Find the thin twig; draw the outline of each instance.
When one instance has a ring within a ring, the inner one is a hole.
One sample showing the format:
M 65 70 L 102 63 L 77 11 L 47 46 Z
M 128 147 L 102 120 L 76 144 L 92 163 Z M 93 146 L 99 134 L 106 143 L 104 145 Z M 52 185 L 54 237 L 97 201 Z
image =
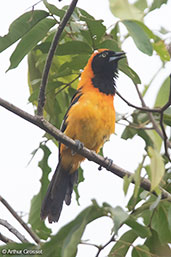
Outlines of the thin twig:
M 16 243 L 16 242 L 12 240 L 9 238 L 8 238 L 1 233 L 0 234 L 0 241 L 1 241 L 7 244 L 10 243 Z
M 149 118 L 151 122 L 152 123 L 154 128 L 158 134 L 159 134 L 162 139 L 164 139 L 163 135 L 161 131 L 158 126 L 158 125 L 155 120 L 152 114 L 153 113 L 148 113 Z M 147 107 L 143 98 L 141 94 L 137 85 L 135 83 L 135 87 L 141 102 L 143 107 L 145 108 Z
M 168 140 L 166 132 L 164 126 L 163 121 L 164 113 L 162 112 L 160 116 L 160 125 L 164 138 L 163 140 L 164 142 L 165 155 L 166 155 L 169 161 L 171 161 L 171 159 L 168 152 L 167 141 Z
M 49 72 L 51 66 L 52 60 L 56 50 L 59 40 L 60 37 L 64 29 L 74 10 L 78 1 L 79 0 L 72 0 L 72 1 L 60 24 L 59 23 L 58 29 L 55 35 L 49 50 L 44 68 L 41 82 L 39 95 L 38 102 L 37 115 L 42 116 L 43 116 L 43 110 L 45 102 L 45 94 L 46 88 Z
M 29 241 L 16 229 L 10 224 L 5 220 L 1 219 L 0 220 L 0 225 L 4 226 L 5 227 L 13 234 L 22 242 L 25 243 L 23 242 L 27 242 L 28 244 Z
M 9 204 L 2 196 L 0 196 L 0 200 L 2 203 L 8 210 L 17 220 L 24 228 L 29 234 L 36 243 L 39 244 L 41 243 L 39 237 L 33 232 L 31 228 L 28 227 L 28 226 L 15 211 Z
M 81 240 L 79 244 L 90 246 L 91 246 L 95 247 L 99 249 L 99 246 L 95 244 L 91 243 Z
M 95 257 L 98 257 L 102 250 L 107 247 L 110 243 L 115 241 L 115 233 L 107 243 L 100 247 L 98 247 L 98 251 Z
M 70 86 L 71 86 L 71 84 L 77 80 L 80 76 L 80 73 L 78 76 L 68 83 L 65 84 L 62 88 L 58 90 L 55 94 L 56 96 L 58 94 L 66 88 Z
M 161 127 L 161 131 L 158 126 L 158 125 L 155 120 L 151 112 L 149 112 L 148 115 L 151 122 L 152 123 L 155 130 L 158 134 L 164 141 L 166 145 L 170 148 L 171 148 L 171 143 L 167 138 L 167 136 L 165 132 L 163 134 L 163 131 L 164 127 Z M 168 108 L 171 104 L 171 85 L 170 88 L 170 93 L 168 102 L 161 108 L 158 111 L 159 114 L 161 115 L 167 107 Z M 137 85 L 135 85 L 136 89 L 142 104 L 142 106 L 146 108 L 147 107 L 143 98 L 141 94 Z M 169 156 L 167 150 L 166 152 L 166 156 Z M 161 122 L 161 118 L 160 116 L 160 120 Z M 167 149 L 166 147 L 165 151 Z
M 6 109 L 12 112 L 26 120 L 42 129 L 51 135 L 57 140 L 80 154 L 89 160 L 94 162 L 105 168 L 109 171 L 118 176 L 122 178 L 127 175 L 129 178 L 133 174 L 129 172 L 114 164 L 110 165 L 108 160 L 97 154 L 93 151 L 89 150 L 89 149 L 84 147 L 80 149 L 78 149 L 77 143 L 72 139 L 68 137 L 63 133 L 47 121 L 42 117 L 38 116 L 34 116 L 26 112 L 6 101 L 0 98 L 0 105 L 4 107 Z M 141 181 L 140 186 L 146 190 L 149 191 L 151 190 L 151 184 L 149 180 L 142 177 Z M 162 193 L 162 198 L 167 198 L 170 202 L 171 200 L 171 194 L 166 191 L 162 188 L 160 188 Z M 134 179 L 130 182 L 134 183 Z M 155 194 L 155 192 L 152 193 Z
M 136 109 L 147 112 L 155 112 L 156 113 L 160 112 L 160 108 L 156 108 L 152 109 L 146 106 L 142 107 L 138 107 L 138 106 L 132 104 L 127 100 L 117 91 L 116 90 L 116 94 L 126 103 L 127 103 L 127 105 Z

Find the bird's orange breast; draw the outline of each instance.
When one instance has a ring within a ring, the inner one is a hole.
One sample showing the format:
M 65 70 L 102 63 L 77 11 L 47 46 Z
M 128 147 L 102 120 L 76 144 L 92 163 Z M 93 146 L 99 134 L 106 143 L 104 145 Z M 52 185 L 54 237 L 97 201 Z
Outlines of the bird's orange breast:
M 106 140 L 108 140 L 111 134 L 114 133 L 115 123 L 115 112 L 113 102 L 113 96 L 100 93 L 98 89 L 92 87 L 84 92 L 84 88 L 82 94 L 77 103 L 72 106 L 68 113 L 68 117 L 66 120 L 67 125 L 66 130 L 63 132 L 72 139 L 81 141 L 84 145 L 86 147 L 97 152 L 98 152 L 103 145 Z M 72 151 L 63 145 L 61 145 L 62 158 L 62 162 L 65 166 L 65 168 L 69 168 L 71 173 L 79 167 L 80 162 L 85 158 L 77 154 L 75 154 L 73 159 Z

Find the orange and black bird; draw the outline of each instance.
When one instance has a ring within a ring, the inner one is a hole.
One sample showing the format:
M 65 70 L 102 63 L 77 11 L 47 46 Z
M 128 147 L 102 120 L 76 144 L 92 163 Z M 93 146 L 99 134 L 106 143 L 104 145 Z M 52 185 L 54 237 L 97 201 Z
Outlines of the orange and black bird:
M 119 60 L 125 56 L 125 52 L 116 52 L 105 49 L 100 49 L 94 51 L 90 58 L 81 75 L 76 94 L 72 98 L 71 103 L 66 113 L 60 130 L 69 137 L 78 142 L 82 142 L 84 146 L 98 153 L 100 149 L 114 131 L 115 127 L 115 111 L 114 107 L 115 81 L 118 75 L 117 65 Z M 73 151 L 63 144 L 60 144 L 59 149 L 59 161 L 57 167 L 50 183 L 46 194 L 42 204 L 41 213 L 41 218 L 44 220 L 47 216 L 50 223 L 58 221 L 60 216 L 64 201 L 68 206 L 71 202 L 71 198 L 73 187 L 77 180 L 78 176 L 78 169 L 81 163 L 85 158 L 77 153 L 73 154 Z

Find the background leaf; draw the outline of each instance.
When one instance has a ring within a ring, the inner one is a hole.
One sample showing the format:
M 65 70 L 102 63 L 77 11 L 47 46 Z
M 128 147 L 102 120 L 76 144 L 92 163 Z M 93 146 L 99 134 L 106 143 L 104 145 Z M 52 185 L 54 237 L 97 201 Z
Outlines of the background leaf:
M 151 191 L 155 190 L 155 189 L 159 184 L 163 176 L 165 171 L 164 164 L 162 157 L 159 152 L 151 147 L 148 148 L 150 158 L 151 160 L 150 166 L 151 182 Z
M 134 247 L 132 251 L 132 257 L 149 257 L 150 253 L 148 247 L 144 245 L 138 245 Z
M 8 34 L 3 37 L 0 37 L 0 52 L 1 52 L 17 41 L 17 40 L 21 38 L 27 33 L 37 24 L 42 20 L 49 15 L 49 13 L 45 11 L 41 10 L 36 10 L 34 11 L 26 12 L 18 18 L 10 25 Z
M 32 49 L 40 40 L 44 38 L 52 26 L 53 27 L 56 23 L 57 22 L 51 19 L 47 18 L 42 20 L 29 31 L 21 40 L 14 51 L 10 58 L 10 67 L 7 69 L 9 70 L 17 67 L 18 65 L 28 52 L 32 50 Z
M 169 228 L 168 216 L 168 212 L 170 205 L 170 203 L 168 202 L 166 202 L 162 204 L 160 203 L 156 209 L 154 213 L 154 215 L 151 223 L 151 227 L 157 232 L 159 239 L 161 243 L 161 244 L 170 243 L 171 233 L 170 226 Z
M 167 3 L 168 0 L 153 0 L 152 4 L 149 10 L 150 11 L 152 11 L 156 9 L 156 8 L 160 8 L 162 4 Z
M 130 35 L 134 41 L 134 42 L 139 50 L 148 55 L 151 56 L 153 52 L 153 48 L 149 38 L 147 34 L 144 29 L 143 30 L 139 23 L 134 20 L 122 20 L 121 22 L 125 25 Z
M 51 233 L 51 229 L 47 228 L 44 223 L 40 218 L 40 213 L 41 205 L 47 189 L 49 183 L 48 176 L 51 170 L 49 166 L 48 165 L 48 159 L 51 153 L 47 146 L 41 144 L 39 148 L 43 150 L 43 157 L 41 161 L 39 163 L 39 167 L 41 168 L 42 172 L 42 176 L 40 181 L 41 183 L 41 188 L 39 193 L 32 198 L 31 202 L 31 206 L 29 214 L 29 219 L 28 221 L 30 225 L 31 223 L 32 228 L 37 234 L 40 238 L 46 240 L 49 236 Z
M 94 204 L 88 207 L 79 214 L 73 221 L 66 225 L 62 228 L 59 231 L 55 236 L 51 237 L 51 240 L 43 245 L 42 249 L 45 256 L 48 257 L 54 256 L 57 257 L 62 257 L 66 256 L 68 257 L 72 257 L 76 256 L 78 242 L 80 242 L 81 238 L 87 224 L 100 217 L 105 215 L 105 212 L 103 207 L 99 207 L 95 201 L 94 200 Z
M 154 106 L 157 107 L 161 107 L 165 105 L 167 103 L 169 95 L 170 87 L 170 81 L 169 77 L 167 78 L 166 78 L 159 90 L 157 94 L 156 100 Z
M 110 252 L 109 257 L 113 257 L 113 256 L 117 257 L 126 256 L 127 253 L 132 243 L 136 240 L 137 236 L 136 232 L 132 230 L 130 230 L 126 232 L 119 238 Z
M 114 227 L 113 229 L 116 234 L 117 234 L 119 228 L 122 223 L 124 223 L 124 222 L 128 217 L 129 216 L 126 211 L 125 211 L 119 206 L 118 206 L 114 208 L 112 207 L 106 207 L 106 210 L 110 212 L 114 223 Z
M 110 5 L 110 9 L 112 13 L 113 13 L 115 17 L 117 17 L 121 19 L 132 19 L 141 20 L 143 17 L 143 12 L 141 12 L 139 8 L 138 8 L 134 5 L 130 4 L 128 0 L 121 0 L 117 1 L 109 0 Z
M 66 55 L 83 54 L 90 54 L 92 53 L 92 49 L 91 48 L 87 43 L 80 41 L 69 41 L 71 42 L 67 42 L 63 44 L 58 45 L 58 47 L 56 51 L 56 55 Z

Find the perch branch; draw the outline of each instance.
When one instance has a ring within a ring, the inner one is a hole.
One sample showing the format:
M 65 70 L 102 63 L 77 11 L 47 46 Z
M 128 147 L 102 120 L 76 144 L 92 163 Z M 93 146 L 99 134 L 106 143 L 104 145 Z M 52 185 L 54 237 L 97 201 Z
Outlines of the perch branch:
M 68 137 L 42 117 L 38 116 L 34 116 L 26 112 L 6 101 L 0 98 L 0 105 L 24 119 L 37 126 L 45 131 L 51 135 L 57 140 L 82 155 L 90 161 L 92 161 L 107 169 L 109 171 L 118 176 L 122 178 L 127 175 L 129 178 L 132 174 L 132 173 L 123 169 L 117 165 L 113 164 L 109 166 L 109 161 L 92 151 L 84 147 L 82 149 L 78 149 L 77 145 L 74 140 Z M 141 187 L 148 191 L 150 191 L 151 186 L 150 181 L 144 178 L 141 178 L 141 184 L 140 182 Z M 168 192 L 161 188 L 162 196 L 162 198 L 168 198 L 169 201 L 171 201 L 171 196 Z M 132 180 L 132 183 L 134 183 L 134 180 Z

